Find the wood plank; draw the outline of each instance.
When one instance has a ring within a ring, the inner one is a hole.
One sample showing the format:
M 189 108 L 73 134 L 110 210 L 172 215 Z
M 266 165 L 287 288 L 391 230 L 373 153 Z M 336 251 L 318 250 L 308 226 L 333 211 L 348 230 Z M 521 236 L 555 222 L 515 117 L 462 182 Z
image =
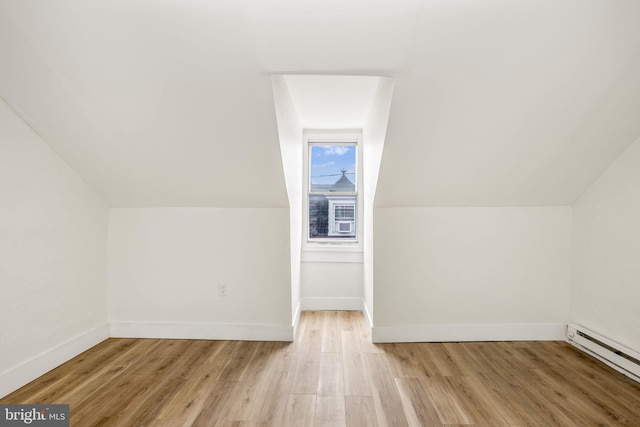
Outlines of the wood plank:
M 249 362 L 257 349 L 257 345 L 256 342 L 248 342 L 238 341 L 233 344 L 232 352 L 225 367 L 221 372 L 217 380 L 224 382 L 229 381 L 241 381 L 243 378 L 249 366 Z
M 139 398 L 130 400 L 125 407 L 120 410 L 117 414 L 111 415 L 115 425 L 126 426 L 145 426 L 151 424 L 157 417 L 159 412 L 165 407 L 167 403 L 180 389 L 186 380 L 184 378 L 166 377 L 155 377 L 154 383 L 148 391 L 140 394 Z M 73 424 L 74 425 L 88 425 L 83 423 Z
M 318 388 L 320 372 L 320 365 L 321 329 L 306 329 L 304 338 L 306 343 L 304 350 L 300 352 L 295 370 L 291 392 L 301 394 L 315 394 Z
M 493 426 L 505 426 L 509 424 L 509 421 L 501 415 L 501 411 L 497 410 L 493 403 L 487 399 L 485 394 L 472 387 L 478 383 L 474 381 L 474 377 L 469 377 L 463 376 L 461 377 L 445 377 L 444 380 L 448 385 L 451 392 L 455 394 L 457 401 L 463 408 L 469 419 L 474 420 L 483 420 L 483 422 Z
M 297 363 L 298 353 L 293 353 L 288 351 L 287 347 L 284 347 L 279 354 L 275 356 L 276 362 L 266 378 L 266 386 L 264 390 L 264 399 L 254 413 L 254 419 L 258 422 L 263 422 L 269 425 L 277 426 L 281 424 L 287 406 L 289 390 L 290 392 L 294 374 L 294 369 Z
M 316 399 L 316 406 L 314 424 L 315 427 L 337 427 L 346 426 L 346 413 L 344 396 L 328 395 L 318 395 Z
M 474 421 L 462 402 L 458 397 L 456 393 L 444 378 L 439 380 L 417 380 L 422 382 L 427 397 L 437 413 L 441 423 L 445 425 L 458 424 L 475 424 L 477 420 Z
M 189 425 L 193 423 L 201 411 L 211 387 L 213 379 L 217 378 L 224 367 L 226 359 L 224 353 L 228 346 L 228 342 L 212 341 L 203 341 L 200 345 L 198 363 L 183 365 L 182 376 L 186 378 L 184 386 L 180 389 L 160 412 L 156 420 L 160 425 L 162 421 L 169 425 Z M 194 360 L 187 356 L 187 360 Z
M 342 331 L 352 331 L 357 330 L 361 328 L 361 323 L 364 323 L 364 317 L 362 312 L 356 311 L 339 311 L 342 322 L 341 327 Z
M 324 311 L 321 351 L 326 352 L 337 353 L 341 352 L 341 331 L 342 333 L 340 312 L 336 311 Z
M 365 354 L 365 359 L 370 377 L 373 400 L 378 422 L 381 426 L 390 426 L 399 427 L 408 425 L 408 421 L 403 409 L 403 404 L 393 376 L 391 367 L 387 359 L 385 354 L 377 354 Z
M 620 413 L 621 418 L 620 422 L 624 422 L 625 417 L 633 419 L 635 414 L 640 413 L 640 399 L 636 398 L 640 390 L 640 384 L 614 370 L 602 362 L 583 353 L 571 346 L 556 342 L 541 343 L 540 350 L 543 358 L 548 358 L 556 362 L 550 366 L 549 370 L 560 376 L 566 381 L 576 385 L 582 393 L 589 396 L 591 403 L 600 408 L 609 417 L 615 420 Z M 560 361 L 575 358 L 577 362 L 566 365 Z M 620 382 L 629 386 L 627 387 L 619 387 Z
M 282 421 L 281 426 L 285 427 L 289 427 L 312 426 L 315 418 L 316 394 L 290 394 L 288 398 L 286 409 Z
M 201 410 L 193 422 L 194 427 L 214 426 L 223 419 L 222 414 L 226 413 L 227 409 L 232 402 L 231 398 L 237 383 L 233 382 L 223 382 L 215 381 L 211 386 L 206 394 L 204 401 L 201 406 Z
M 465 372 L 461 366 L 462 366 L 448 351 L 445 343 L 431 343 L 427 344 L 423 344 L 421 348 L 426 353 L 428 358 L 433 362 L 434 366 L 438 369 L 440 376 L 460 376 L 465 375 Z
M 378 427 L 377 417 L 375 415 L 375 405 L 371 396 L 345 396 L 346 425 L 350 427 Z
M 395 376 L 399 378 L 416 378 L 420 377 L 427 378 L 432 378 L 440 375 L 429 355 L 424 353 L 418 345 L 412 344 L 401 344 L 393 343 L 381 345 L 380 347 L 388 357 L 392 367 L 393 367 Z
M 357 342 L 352 340 L 354 332 L 350 331 L 343 331 L 342 335 L 343 347 L 342 357 L 343 369 L 344 391 L 345 395 L 354 396 L 372 396 L 372 390 L 370 384 L 370 377 L 366 365 L 364 355 L 360 350 L 360 346 Z
M 109 378 L 90 395 L 85 395 L 81 393 L 70 394 L 68 399 L 64 403 L 70 404 L 70 421 L 71 425 L 92 425 L 92 419 L 105 417 L 114 418 L 128 407 L 136 406 L 139 401 L 141 396 L 154 389 L 156 378 L 152 376 L 133 375 L 115 375 Z M 126 399 L 122 398 L 127 395 Z
M 258 424 L 248 421 L 241 421 L 223 420 L 219 420 L 215 425 L 215 427 L 256 427 Z
M 409 425 L 414 426 L 438 426 L 442 424 L 438 413 L 428 398 L 422 382 L 416 378 L 396 378 L 396 384 L 398 388 L 403 406 Z
M 241 421 L 251 421 L 255 419 L 255 413 L 259 411 L 262 404 L 268 397 L 270 390 L 268 386 L 269 375 L 275 364 L 279 353 L 278 349 L 282 348 L 281 343 L 266 342 L 256 343 L 256 350 L 253 356 L 250 360 L 243 380 L 236 385 L 228 410 L 224 413 L 224 418 L 228 420 Z
M 640 385 L 563 342 L 432 343 L 372 344 L 368 328 L 360 312 L 303 312 L 295 343 L 191 340 L 111 339 L 99 344 L 8 396 L 0 399 L 0 403 L 70 403 L 72 425 L 229 426 L 337 425 L 368 426 L 428 425 L 535 426 L 640 425 Z
M 305 333 L 312 330 L 319 331 L 323 330 L 324 316 L 324 311 L 307 311 L 305 319 Z M 303 339 L 304 341 L 304 336 Z
M 319 395 L 333 395 L 344 396 L 344 378 L 342 360 L 342 355 L 339 353 L 322 353 L 320 360 L 320 369 L 317 393 Z

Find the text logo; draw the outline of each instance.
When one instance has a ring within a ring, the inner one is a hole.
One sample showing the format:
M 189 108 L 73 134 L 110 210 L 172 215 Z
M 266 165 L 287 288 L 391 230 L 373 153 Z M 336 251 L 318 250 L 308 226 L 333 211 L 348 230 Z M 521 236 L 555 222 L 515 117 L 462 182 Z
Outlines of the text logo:
M 28 404 L 0 404 L 0 427 L 11 426 L 27 426 L 50 427 L 69 427 L 69 405 L 63 404 L 53 404 L 49 405 L 43 404 L 34 405 Z

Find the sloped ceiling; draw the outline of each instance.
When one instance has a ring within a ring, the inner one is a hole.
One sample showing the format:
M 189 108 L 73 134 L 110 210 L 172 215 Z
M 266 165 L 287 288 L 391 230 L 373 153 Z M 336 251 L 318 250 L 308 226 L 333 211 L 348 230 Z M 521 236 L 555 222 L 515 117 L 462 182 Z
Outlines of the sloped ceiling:
M 0 93 L 69 164 L 113 206 L 182 206 L 271 207 L 288 206 L 274 111 L 270 76 L 257 61 L 248 33 L 246 17 L 234 2 L 203 1 L 9 1 L 1 0 L 0 31 L 2 43 L 0 59 Z
M 287 206 L 287 201 L 270 80 L 270 74 L 344 74 L 394 77 L 395 87 L 376 201 L 378 206 L 497 205 L 570 204 L 640 133 L 640 3 L 635 0 L 393 0 L 108 0 L 0 0 L 0 95 L 109 203 L 115 206 Z
M 288 90 L 296 109 L 301 126 L 305 129 L 363 129 L 372 105 L 375 93 L 380 81 L 380 77 L 360 76 L 310 75 L 285 75 L 284 77 Z
M 376 206 L 465 206 L 570 205 L 640 133 L 640 1 L 507 1 L 445 1 L 423 10 L 412 63 L 396 81 L 376 201 Z

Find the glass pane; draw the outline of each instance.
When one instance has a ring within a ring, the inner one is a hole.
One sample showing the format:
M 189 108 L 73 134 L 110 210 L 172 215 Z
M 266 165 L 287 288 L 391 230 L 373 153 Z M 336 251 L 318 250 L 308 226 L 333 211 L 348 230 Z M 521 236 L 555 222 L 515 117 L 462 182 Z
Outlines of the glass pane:
M 356 240 L 356 196 L 340 195 L 335 195 L 328 193 L 325 195 L 309 195 L 309 239 L 322 239 L 326 238 L 334 240 L 337 239 Z
M 322 195 L 309 195 L 309 238 L 324 238 L 328 237 L 329 213 L 329 206 L 327 198 Z
M 356 192 L 356 145 L 310 145 L 310 188 L 311 192 Z

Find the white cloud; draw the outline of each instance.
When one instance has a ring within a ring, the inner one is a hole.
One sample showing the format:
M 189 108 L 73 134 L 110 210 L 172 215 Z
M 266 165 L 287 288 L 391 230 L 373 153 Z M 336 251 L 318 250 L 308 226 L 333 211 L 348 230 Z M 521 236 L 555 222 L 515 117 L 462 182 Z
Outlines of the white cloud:
M 337 163 L 333 161 L 328 161 L 330 162 L 323 163 L 315 166 L 318 168 L 323 168 L 335 165 Z
M 341 156 L 345 154 L 349 151 L 349 147 L 347 146 L 326 146 L 325 149 L 325 155 L 336 155 Z

